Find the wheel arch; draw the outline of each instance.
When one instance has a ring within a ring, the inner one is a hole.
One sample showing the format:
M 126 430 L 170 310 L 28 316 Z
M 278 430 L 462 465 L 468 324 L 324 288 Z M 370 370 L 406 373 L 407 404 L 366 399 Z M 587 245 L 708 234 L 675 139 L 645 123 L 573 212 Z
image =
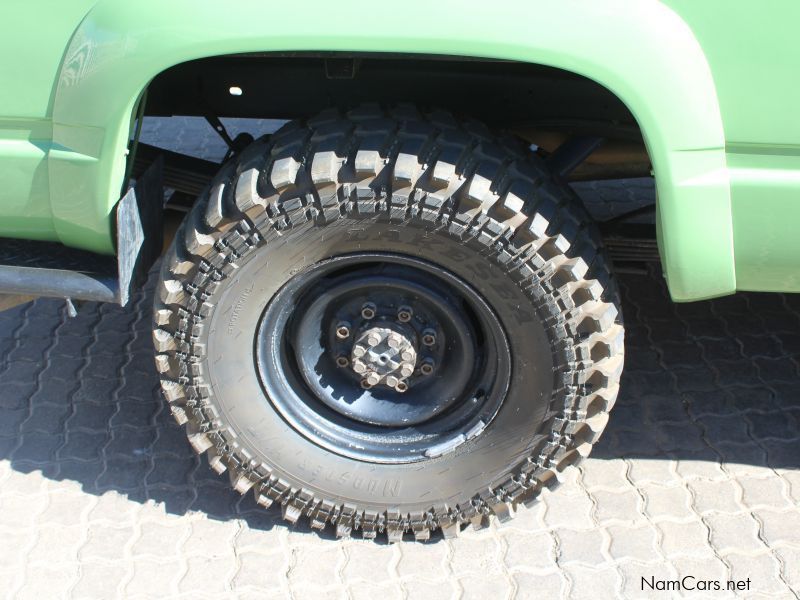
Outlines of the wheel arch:
M 113 0 L 100 0 L 74 34 L 60 72 L 53 109 L 54 150 L 48 158 L 55 229 L 63 242 L 99 252 L 113 252 L 111 218 L 123 181 L 130 126 L 138 99 L 154 76 L 178 64 L 201 58 L 251 52 L 296 52 L 311 51 L 378 52 L 477 57 L 532 63 L 556 68 L 587 77 L 607 88 L 627 106 L 640 126 L 654 169 L 658 192 L 659 246 L 673 297 L 682 301 L 734 292 L 735 284 L 729 184 L 725 159 L 723 126 L 712 75 L 704 54 L 689 27 L 673 11 L 657 0 L 610 0 L 601 4 L 575 0 L 535 3 L 504 0 L 463 10 L 463 4 L 448 0 L 431 4 L 413 0 L 398 14 L 388 7 L 364 11 L 354 4 L 337 5 L 334 12 L 320 1 L 311 4 L 265 4 L 257 0 L 240 0 L 237 11 L 221 11 L 217 4 L 176 0 L 167 5 L 150 0 L 134 4 Z

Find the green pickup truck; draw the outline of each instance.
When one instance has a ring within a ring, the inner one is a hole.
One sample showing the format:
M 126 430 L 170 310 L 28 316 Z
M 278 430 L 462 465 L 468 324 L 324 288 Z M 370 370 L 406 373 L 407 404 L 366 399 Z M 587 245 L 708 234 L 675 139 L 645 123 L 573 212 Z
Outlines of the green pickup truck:
M 674 301 L 693 301 L 747 290 L 800 292 L 800 57 L 798 0 L 498 0 L 486 3 L 410 0 L 398 3 L 171 0 L 4 0 L 0 22 L 0 308 L 41 296 L 78 301 L 126 302 L 161 258 L 153 310 L 155 361 L 166 401 L 193 448 L 240 493 L 252 492 L 261 506 L 279 505 L 289 522 L 308 517 L 313 528 L 392 540 L 457 535 L 465 525 L 509 518 L 590 451 L 617 397 L 624 356 L 624 330 L 614 270 L 641 261 L 660 261 Z M 176 116 L 204 117 L 229 148 L 220 164 L 146 144 L 140 136 L 146 118 Z M 658 201 L 602 222 L 591 219 L 571 182 L 653 177 Z M 271 136 L 230 135 L 221 118 L 279 118 L 287 123 Z

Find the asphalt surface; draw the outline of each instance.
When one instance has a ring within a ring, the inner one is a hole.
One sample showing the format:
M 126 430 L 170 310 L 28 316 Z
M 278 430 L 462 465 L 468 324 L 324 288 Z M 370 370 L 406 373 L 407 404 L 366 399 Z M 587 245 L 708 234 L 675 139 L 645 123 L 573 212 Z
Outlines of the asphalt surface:
M 86 303 L 71 320 L 62 302 L 43 299 L 0 314 L 0 597 L 21 598 L 467 598 L 734 597 L 723 589 L 730 579 L 742 582 L 738 598 L 800 598 L 800 295 L 747 294 L 686 305 L 671 304 L 657 268 L 643 275 L 621 274 L 627 355 L 620 396 L 605 433 L 589 460 L 567 471 L 565 483 L 508 524 L 464 533 L 459 539 L 390 545 L 312 532 L 305 521 L 294 528 L 281 520 L 279 509 L 264 510 L 233 491 L 193 453 L 162 402 L 152 356 L 150 326 L 153 280 L 126 308 Z M 192 119 L 149 124 L 146 139 L 212 158 L 225 149 Z M 604 215 L 653 197 L 648 180 L 581 186 L 593 212 Z M 692 591 L 658 590 L 676 579 L 696 588 Z M 703 591 L 704 580 L 720 581 L 723 591 Z

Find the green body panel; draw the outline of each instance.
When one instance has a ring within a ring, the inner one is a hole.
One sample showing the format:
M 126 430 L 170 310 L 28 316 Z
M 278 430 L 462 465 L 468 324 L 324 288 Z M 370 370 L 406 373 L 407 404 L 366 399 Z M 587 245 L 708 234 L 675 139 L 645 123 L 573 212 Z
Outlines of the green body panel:
M 774 0 L 759 10 L 737 1 L 737 15 L 725 0 L 501 0 L 468 6 L 454 0 L 407 0 L 399 12 L 388 3 L 367 10 L 353 0 L 332 5 L 321 0 L 298 3 L 238 0 L 234 8 L 207 0 L 74 1 L 68 10 L 55 0 L 13 0 L 0 27 L 0 48 L 23 47 L 41 32 L 23 18 L 38 10 L 46 13 L 51 35 L 35 52 L 47 74 L 25 83 L 18 67 L 0 67 L 0 184 L 0 235 L 49 239 L 100 252 L 114 252 L 110 219 L 122 185 L 130 123 L 138 98 L 154 75 L 176 64 L 203 57 L 254 51 L 335 51 L 419 53 L 506 59 L 552 66 L 587 76 L 611 90 L 630 108 L 641 127 L 653 162 L 658 192 L 659 245 L 673 298 L 685 300 L 716 296 L 740 289 L 799 289 L 797 240 L 788 224 L 800 217 L 798 154 L 800 127 L 789 108 L 800 105 L 800 84 L 786 73 L 800 66 L 789 25 L 799 16 L 797 0 Z
M 47 164 L 47 156 L 51 146 L 52 128 L 50 122 L 44 119 L 19 119 L 0 119 L 0 235 L 42 240 L 53 239 L 55 235 L 49 201 L 49 182 Z
M 64 53 L 75 29 L 96 0 L 71 0 L 67 2 L 39 0 L 4 0 L 0 9 L 0 235 L 34 239 L 54 239 L 56 235 L 52 219 L 47 158 L 52 145 L 52 128 L 50 119 L 54 94 Z
M 665 0 L 684 18 L 701 44 L 713 73 L 726 138 L 727 162 L 731 191 L 737 290 L 800 291 L 800 236 L 797 231 L 800 220 L 800 46 L 798 42 L 798 24 L 800 20 L 800 2 L 772 0 L 768 2 L 732 2 L 728 0 Z M 707 223 L 709 231 L 714 223 Z

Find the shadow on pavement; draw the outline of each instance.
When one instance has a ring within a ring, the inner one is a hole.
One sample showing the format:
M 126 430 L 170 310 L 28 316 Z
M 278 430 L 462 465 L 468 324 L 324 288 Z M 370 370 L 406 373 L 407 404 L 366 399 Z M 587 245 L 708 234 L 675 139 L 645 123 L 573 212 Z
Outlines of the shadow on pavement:
M 108 305 L 85 304 L 74 319 L 67 318 L 62 302 L 43 300 L 0 314 L 0 457 L 21 472 L 41 471 L 48 478 L 77 481 L 87 493 L 100 494 L 113 489 L 136 501 L 154 500 L 176 515 L 195 509 L 217 519 L 244 518 L 251 528 L 270 529 L 280 520 L 279 510 L 265 511 L 255 505 L 251 494 L 242 497 L 230 490 L 226 477 L 219 477 L 195 457 L 161 400 L 153 362 L 150 332 L 151 286 L 126 309 Z M 659 272 L 654 270 L 647 276 L 621 276 L 627 332 L 627 363 L 620 396 L 604 436 L 593 453 L 593 458 L 672 459 L 748 464 L 777 469 L 800 468 L 800 377 L 800 296 L 749 294 L 685 305 L 671 304 Z

